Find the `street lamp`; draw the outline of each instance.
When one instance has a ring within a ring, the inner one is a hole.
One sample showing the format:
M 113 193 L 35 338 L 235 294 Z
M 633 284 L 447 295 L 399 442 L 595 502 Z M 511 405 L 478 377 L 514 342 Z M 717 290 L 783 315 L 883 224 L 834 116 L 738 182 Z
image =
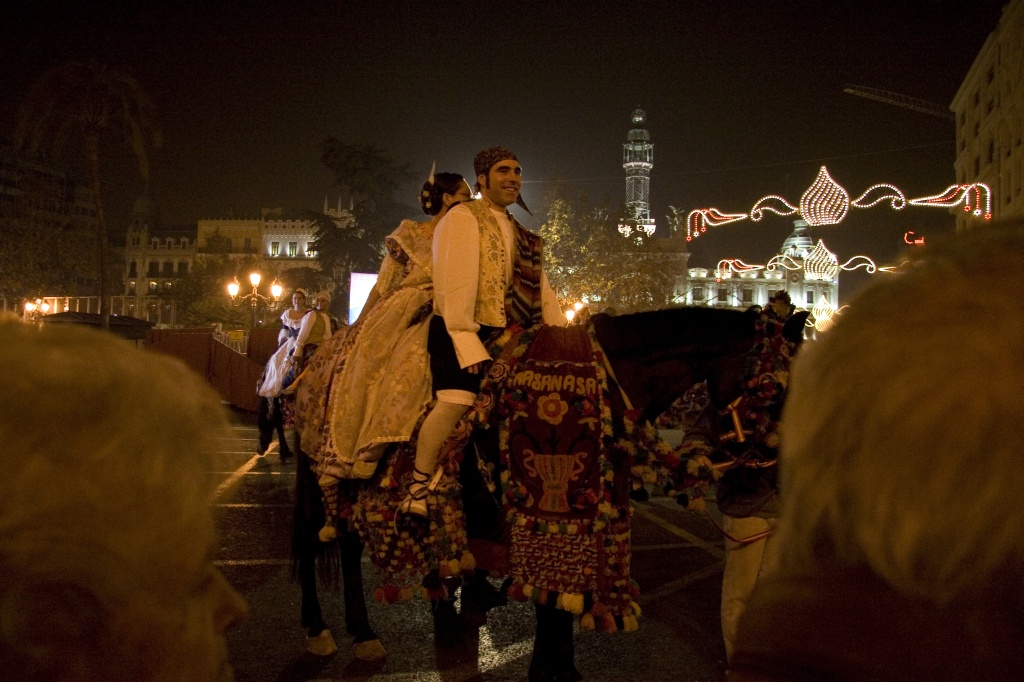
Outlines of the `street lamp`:
M 46 301 L 37 297 L 35 300 L 26 301 L 24 305 L 24 320 L 27 322 L 31 321 L 33 323 L 37 322 L 41 316 L 47 315 L 50 309 L 50 304 Z
M 239 296 L 240 285 L 236 276 L 226 287 L 234 305 L 239 306 L 249 301 L 252 311 L 252 327 L 256 327 L 258 318 L 257 314 L 260 301 L 264 302 L 270 309 L 274 309 L 281 298 L 283 286 L 275 279 L 270 288 L 271 297 L 269 298 L 259 293 L 258 288 L 262 279 L 261 273 L 253 272 L 249 276 L 249 280 L 252 286 L 252 293 Z

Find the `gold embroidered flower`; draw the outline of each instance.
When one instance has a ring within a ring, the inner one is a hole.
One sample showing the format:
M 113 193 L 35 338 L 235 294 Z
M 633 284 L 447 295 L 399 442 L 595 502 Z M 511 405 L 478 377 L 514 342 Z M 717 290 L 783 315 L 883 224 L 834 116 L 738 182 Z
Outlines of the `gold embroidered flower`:
M 568 403 L 562 400 L 558 393 L 553 392 L 548 395 L 539 397 L 537 402 L 538 416 L 541 419 L 553 425 L 557 425 L 561 423 L 565 414 L 568 412 Z

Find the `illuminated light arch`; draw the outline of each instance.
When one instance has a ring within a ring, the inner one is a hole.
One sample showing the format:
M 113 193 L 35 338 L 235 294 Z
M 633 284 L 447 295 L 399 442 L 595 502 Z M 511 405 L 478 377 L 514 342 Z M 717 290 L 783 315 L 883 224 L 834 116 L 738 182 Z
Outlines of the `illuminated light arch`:
M 704 209 L 696 209 L 690 212 L 687 217 L 687 241 L 691 241 L 705 231 L 709 226 L 714 227 L 723 225 L 745 219 L 748 217 L 746 213 L 736 214 L 727 214 L 722 212 L 715 208 L 711 207 Z
M 800 202 L 800 213 L 804 220 L 811 226 L 817 226 L 838 224 L 845 218 L 850 206 L 850 197 L 846 190 L 832 179 L 825 166 L 822 166 L 815 180 L 802 196 Z
M 893 210 L 902 210 L 907 205 L 907 200 L 902 191 L 892 185 L 885 183 L 879 183 L 869 188 L 864 192 L 855 200 L 851 202 L 851 205 L 857 208 L 870 208 L 888 199 Z M 877 190 L 889 190 L 889 193 L 882 191 L 877 192 L 875 197 L 871 201 L 864 203 L 869 195 Z
M 839 271 L 838 260 L 835 254 L 828 250 L 821 239 L 820 239 L 804 261 L 805 276 L 809 279 L 827 281 L 834 281 Z
M 871 258 L 861 255 L 857 255 L 846 261 L 843 265 L 839 266 L 842 271 L 852 271 L 863 267 L 867 273 L 872 274 L 878 271 L 892 271 L 892 268 L 879 268 Z
M 724 259 L 719 261 L 716 270 L 716 281 L 721 281 L 723 278 L 731 276 L 731 272 L 744 273 L 762 270 L 766 266 L 748 264 L 738 259 Z
M 798 212 L 798 208 L 790 204 L 783 198 L 776 195 L 768 195 L 758 200 L 750 210 L 750 219 L 756 222 L 760 221 L 764 216 L 764 211 L 769 211 L 781 216 L 787 216 Z M 783 207 L 772 205 L 777 202 Z
M 798 207 L 791 204 L 783 197 L 776 195 L 766 195 L 755 202 L 748 214 L 726 214 L 716 209 L 700 209 L 691 211 L 688 217 L 688 241 L 705 231 L 708 225 L 723 224 L 748 217 L 755 222 L 760 222 L 768 211 L 784 217 L 798 213 L 811 226 L 818 226 L 838 224 L 847 216 L 850 207 L 869 208 L 888 200 L 892 210 L 902 210 L 909 203 L 914 205 L 951 207 L 964 203 L 964 210 L 983 217 L 987 220 L 991 219 L 992 192 L 987 184 L 977 183 L 952 185 L 940 194 L 908 200 L 903 192 L 896 186 L 888 183 L 876 183 L 851 202 L 849 193 L 829 175 L 827 167 L 821 166 L 815 180 L 803 194 Z M 719 217 L 718 223 L 708 216 L 715 214 Z
M 971 212 L 976 216 L 983 216 L 985 220 L 990 220 L 992 216 L 991 207 L 991 189 L 984 183 L 974 183 L 970 184 L 953 184 L 940 194 L 913 199 L 909 202 L 914 205 L 946 207 L 952 207 L 964 203 L 964 211 Z M 981 207 L 983 199 L 985 207 L 983 211 Z M 972 197 L 974 206 L 973 211 L 971 207 Z
M 770 259 L 765 267 L 769 271 L 774 271 L 780 268 L 780 267 L 791 271 L 802 269 L 802 265 L 798 263 L 791 257 L 787 255 L 777 255 Z

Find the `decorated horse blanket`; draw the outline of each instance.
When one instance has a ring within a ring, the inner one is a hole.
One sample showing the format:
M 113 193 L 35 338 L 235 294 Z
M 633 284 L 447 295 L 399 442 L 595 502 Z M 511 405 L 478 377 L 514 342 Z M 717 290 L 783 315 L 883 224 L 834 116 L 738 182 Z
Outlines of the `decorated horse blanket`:
M 500 486 L 507 527 L 508 574 L 511 579 L 510 597 L 549 603 L 580 616 L 584 629 L 631 630 L 637 628 L 637 589 L 630 576 L 630 499 L 634 462 L 613 435 L 607 376 L 600 348 L 586 327 L 557 328 L 541 325 L 527 331 L 511 327 L 490 345 L 494 360 L 477 401 L 442 450 L 440 462 L 446 472 L 430 501 L 430 516 L 426 521 L 395 516 L 395 510 L 404 495 L 411 469 L 411 451 L 391 458 L 379 481 L 360 496 L 357 518 L 372 560 L 385 580 L 376 597 L 389 602 L 424 593 L 434 599 L 444 595 L 440 579 L 476 566 L 467 544 L 458 480 L 461 455 L 474 427 L 499 428 L 499 452 L 481 460 L 481 473 L 489 486 Z
M 510 534 L 509 552 L 510 596 L 550 603 L 580 616 L 583 628 L 609 630 L 636 629 L 636 588 L 630 577 L 630 464 L 613 437 L 607 375 L 598 347 L 584 327 L 540 327 L 509 356 L 498 358 L 483 390 L 492 390 L 500 431 L 501 480 Z

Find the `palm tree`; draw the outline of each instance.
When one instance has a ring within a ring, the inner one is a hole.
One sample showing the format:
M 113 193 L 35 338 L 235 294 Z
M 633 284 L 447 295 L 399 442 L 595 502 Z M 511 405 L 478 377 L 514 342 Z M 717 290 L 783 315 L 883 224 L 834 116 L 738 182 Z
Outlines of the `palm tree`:
M 20 108 L 15 136 L 15 147 L 21 152 L 60 152 L 69 136 L 82 141 L 96 208 L 96 234 L 99 247 L 99 288 L 100 310 L 104 328 L 109 328 L 107 228 L 100 174 L 101 141 L 107 132 L 121 133 L 131 145 L 137 158 L 142 179 L 149 181 L 149 150 L 160 147 L 160 133 L 155 123 L 153 103 L 136 79 L 123 71 L 91 61 L 87 63 L 71 62 L 60 65 L 46 72 L 33 84 Z

